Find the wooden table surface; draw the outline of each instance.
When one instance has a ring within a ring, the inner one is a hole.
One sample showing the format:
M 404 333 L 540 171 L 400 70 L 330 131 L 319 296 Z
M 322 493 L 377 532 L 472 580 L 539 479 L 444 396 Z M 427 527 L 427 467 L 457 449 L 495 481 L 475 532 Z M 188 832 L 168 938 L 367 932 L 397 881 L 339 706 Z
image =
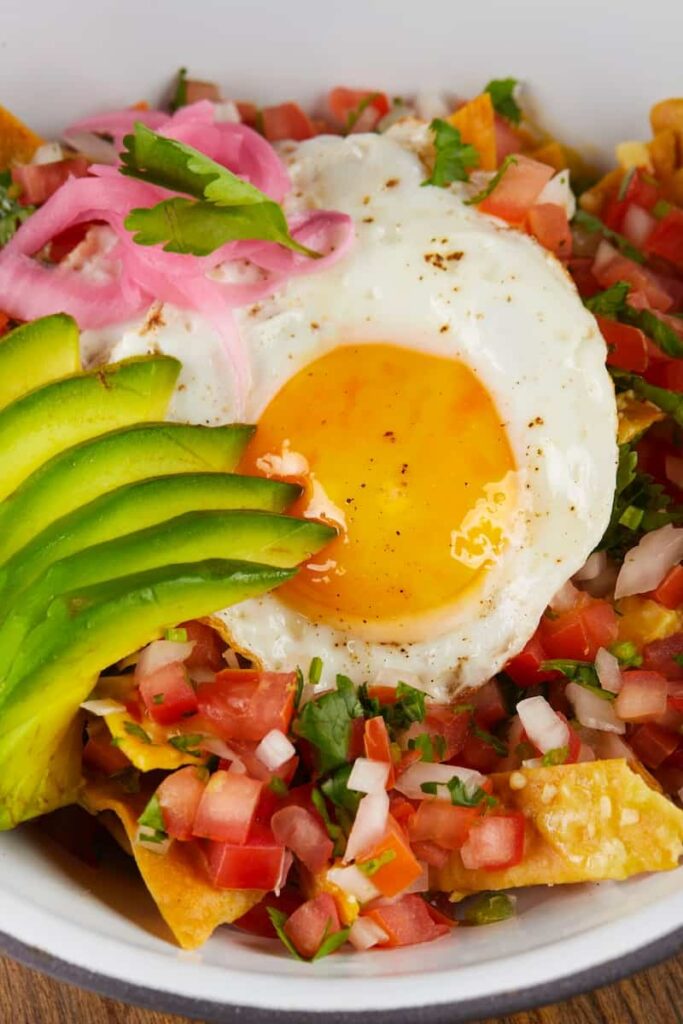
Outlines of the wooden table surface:
M 555 1006 L 479 1023 L 484 1024 L 683 1024 L 683 954 L 676 958 L 623 982 L 568 1001 Z M 156 1012 L 140 1010 L 54 981 L 0 957 L 0 1024 L 184 1024 L 185 1019 Z

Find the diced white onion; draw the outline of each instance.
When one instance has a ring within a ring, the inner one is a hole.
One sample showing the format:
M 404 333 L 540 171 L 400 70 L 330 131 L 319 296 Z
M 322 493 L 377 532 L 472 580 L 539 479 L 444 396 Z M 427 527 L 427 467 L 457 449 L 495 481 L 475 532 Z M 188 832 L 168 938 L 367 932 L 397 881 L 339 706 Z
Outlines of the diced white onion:
M 150 644 L 141 651 L 136 668 L 136 678 L 142 678 L 150 676 L 155 672 L 168 665 L 183 662 L 191 653 L 194 647 L 194 641 L 183 642 L 160 640 Z
M 125 705 L 117 701 L 110 699 L 91 699 L 81 703 L 80 708 L 98 717 L 103 717 L 112 714 L 124 712 L 126 710 Z
M 345 864 L 369 851 L 382 839 L 386 832 L 389 812 L 389 798 L 386 791 L 382 791 L 368 794 L 361 799 L 347 843 L 344 859 Z
M 355 760 L 347 782 L 347 788 L 367 794 L 385 790 L 390 767 L 388 763 L 360 757 Z
M 350 943 L 359 951 L 363 951 L 371 948 L 376 945 L 387 942 L 389 937 L 386 932 L 372 918 L 360 916 L 353 923 L 350 929 L 348 938 Z
M 437 763 L 417 762 L 400 775 L 395 785 L 396 789 L 404 795 L 411 799 L 429 799 L 433 794 L 425 793 L 421 788 L 424 783 L 436 783 L 438 788 L 437 797 L 450 800 L 450 795 L 446 787 L 451 780 L 456 777 L 461 779 L 470 794 L 485 782 L 485 776 L 474 770 L 463 767 Z
M 659 529 L 644 535 L 639 544 L 627 553 L 617 579 L 615 590 L 615 598 L 619 598 L 650 591 L 656 588 L 671 568 L 683 559 L 683 529 L 667 524 Z
M 281 864 L 280 873 L 277 881 L 274 887 L 274 892 L 275 896 L 279 896 L 281 890 L 284 886 L 287 880 L 288 875 L 293 863 L 294 859 L 292 852 L 284 849 Z
M 605 551 L 593 552 L 588 558 L 581 569 L 574 575 L 573 580 L 579 582 L 593 580 L 601 574 L 607 568 L 607 556 Z
M 240 664 L 236 652 L 232 648 L 228 647 L 223 653 L 223 658 L 229 668 L 234 669 L 240 669 Z
M 612 693 L 617 693 L 620 691 L 623 681 L 618 659 L 604 648 L 599 648 L 596 654 L 595 661 L 595 668 L 602 688 Z
M 415 108 L 418 117 L 429 122 L 436 118 L 445 118 L 452 112 L 452 108 L 447 102 L 443 94 L 435 92 L 425 91 L 419 91 L 415 98 Z
M 197 667 L 192 667 L 188 672 L 190 678 L 195 684 L 212 683 L 215 681 L 216 673 L 208 669 Z
M 580 724 L 592 729 L 619 734 L 625 733 L 625 723 L 617 718 L 613 705 L 610 701 L 602 698 L 574 682 L 570 682 L 565 688 L 565 692 L 574 709 L 577 718 Z
M 390 110 L 385 116 L 381 118 L 376 127 L 377 131 L 381 133 L 385 132 L 394 125 L 406 118 L 415 117 L 415 110 L 411 107 L 401 102 L 393 104 Z
M 429 866 L 424 862 L 419 862 L 422 869 L 421 875 L 402 892 L 405 893 L 420 893 L 429 891 L 430 886 L 429 879 Z
M 62 148 L 59 142 L 54 141 L 45 143 L 38 147 L 34 153 L 31 162 L 34 165 L 43 165 L 61 161 L 64 156 Z
M 594 256 L 594 261 L 592 267 L 592 271 L 594 275 L 598 274 L 619 255 L 617 250 L 607 241 L 603 238 L 600 242 Z
M 553 597 L 549 602 L 549 606 L 553 612 L 560 613 L 566 612 L 575 606 L 580 595 L 580 591 L 575 587 L 571 581 L 567 581 Z
M 345 867 L 336 867 L 327 871 L 327 879 L 350 896 L 354 897 L 361 904 L 366 903 L 380 896 L 380 892 L 368 876 L 353 864 Z
M 64 136 L 65 140 L 70 147 L 91 161 L 99 164 L 114 165 L 118 159 L 118 154 L 116 146 L 92 132 L 82 132 Z
M 256 757 L 272 772 L 291 759 L 296 753 L 295 747 L 281 730 L 272 729 L 259 743 L 255 751 Z
M 673 483 L 679 488 L 683 490 L 683 458 L 671 455 L 667 455 L 665 459 L 665 474 L 668 480 Z
M 241 119 L 238 108 L 234 102 L 229 100 L 221 100 L 213 103 L 214 121 L 218 123 L 232 122 L 233 123 L 240 123 Z
M 570 185 L 570 173 L 569 169 L 563 169 L 555 174 L 546 184 L 536 200 L 536 204 L 547 204 L 558 205 L 564 209 L 569 220 L 573 218 L 576 211 L 576 200 Z
M 621 233 L 637 247 L 643 247 L 656 225 L 656 219 L 644 209 L 635 203 L 629 203 L 622 225 Z
M 237 773 L 242 774 L 246 774 L 246 768 L 243 762 L 237 753 L 224 741 L 215 737 L 202 737 L 200 744 L 201 749 L 222 759 L 232 761 L 230 770 Z
M 524 699 L 517 704 L 517 711 L 525 731 L 531 743 L 543 753 L 569 745 L 569 730 L 567 725 L 553 709 L 544 697 L 539 696 Z
M 155 830 L 147 826 L 140 825 L 135 840 L 135 845 L 139 846 L 156 854 L 163 855 L 167 853 L 173 841 L 172 837 L 168 837 L 164 840 L 160 842 L 155 841 L 154 837 L 156 834 Z

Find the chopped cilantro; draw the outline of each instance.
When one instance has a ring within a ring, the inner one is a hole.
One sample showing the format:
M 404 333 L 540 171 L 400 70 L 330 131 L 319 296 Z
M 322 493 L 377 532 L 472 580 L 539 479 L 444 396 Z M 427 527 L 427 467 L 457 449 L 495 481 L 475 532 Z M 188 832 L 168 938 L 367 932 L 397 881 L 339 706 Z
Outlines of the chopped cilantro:
M 147 733 L 141 726 L 136 723 L 128 721 L 123 722 L 125 732 L 129 735 L 136 738 L 146 744 L 151 744 L 152 741 Z
M 496 798 L 490 796 L 480 787 L 470 788 L 459 776 L 454 776 L 448 783 L 426 782 L 422 783 L 420 789 L 428 795 L 438 796 L 439 786 L 445 786 L 449 791 L 451 802 L 454 806 L 469 807 L 476 807 L 483 801 L 492 806 L 497 803 Z
M 396 850 L 389 848 L 380 853 L 378 856 L 363 862 L 356 862 L 357 868 L 367 876 L 370 877 L 377 873 L 382 867 L 391 862 L 396 858 Z
M 132 134 L 125 137 L 120 173 L 193 197 L 189 199 L 178 196 L 167 199 L 150 208 L 133 209 L 124 220 L 125 227 L 134 234 L 134 241 L 141 245 L 164 244 L 164 251 L 206 256 L 228 242 L 245 239 L 271 241 L 311 257 L 320 255 L 302 246 L 291 237 L 283 209 L 257 188 L 200 152 L 176 140 L 162 136 L 138 122 Z
M 352 764 L 345 763 L 321 783 L 320 787 L 325 796 L 337 807 L 345 810 L 355 815 L 362 793 L 349 789 L 347 782 L 352 769 Z
M 343 831 L 340 825 L 333 822 L 324 797 L 322 793 L 319 789 L 314 787 L 311 793 L 311 799 L 314 806 L 322 818 L 324 822 L 329 837 L 334 843 L 334 853 L 336 857 L 344 853 L 345 846 L 345 841 Z
M 267 907 L 266 910 L 277 935 L 290 954 L 299 961 L 304 961 L 308 959 L 301 956 L 285 932 L 285 925 L 287 921 L 287 914 L 274 907 Z M 350 929 L 348 928 L 331 933 L 329 931 L 332 922 L 328 921 L 324 936 L 320 946 L 311 960 L 316 961 L 334 952 L 347 940 Z
M 287 915 L 282 911 L 274 907 L 270 906 L 266 907 L 267 913 L 279 939 L 292 956 L 299 961 L 305 960 L 298 952 L 284 930 L 284 927 L 287 921 Z
M 153 695 L 153 704 L 160 705 L 164 703 L 165 699 L 165 693 L 158 693 Z
M 565 659 L 552 659 L 541 663 L 541 671 L 558 671 L 567 678 L 605 700 L 611 701 L 615 700 L 615 694 L 605 690 L 601 687 L 594 664 L 584 661 Z
M 138 819 L 138 825 L 143 826 L 152 830 L 165 833 L 166 829 L 163 817 L 162 809 L 156 794 L 154 794 L 149 801 Z
M 287 795 L 288 791 L 288 787 L 282 778 L 276 775 L 275 775 L 268 781 L 268 788 L 276 795 L 282 797 Z
M 323 665 L 321 658 L 316 656 L 311 661 L 308 674 L 308 680 L 311 685 L 317 685 L 320 681 L 322 673 Z
M 343 945 L 347 941 L 350 930 L 348 927 L 332 933 L 328 935 L 327 932 L 319 948 L 312 958 L 313 962 L 319 960 L 333 953 Z
M 479 161 L 479 155 L 474 146 L 462 142 L 460 131 L 446 121 L 437 118 L 431 122 L 430 129 L 434 136 L 435 158 L 432 174 L 421 184 L 444 187 L 455 181 L 466 181 L 469 177 L 468 168 L 474 167 Z
M 656 202 L 651 211 L 652 215 L 657 219 L 661 219 L 667 215 L 672 209 L 672 204 L 663 199 L 661 199 Z
M 573 219 L 573 223 L 583 228 L 590 233 L 599 232 L 604 238 L 613 243 L 622 254 L 635 262 L 642 264 L 646 262 L 646 256 L 622 235 L 609 228 L 597 217 L 579 208 Z
M 181 67 L 178 72 L 175 89 L 170 106 L 172 113 L 187 104 L 187 68 Z
M 185 643 L 189 640 L 186 628 L 172 628 L 165 631 L 165 639 L 168 641 L 180 643 Z
M 510 167 L 518 162 L 515 154 L 509 154 L 503 161 L 497 171 L 482 190 L 474 196 L 464 201 L 466 205 L 475 205 L 484 201 L 494 190 Z
M 338 675 L 336 689 L 306 703 L 299 713 L 294 723 L 294 732 L 299 736 L 306 739 L 315 747 L 316 757 L 316 768 L 320 774 L 325 774 L 344 764 L 347 760 L 351 736 L 352 719 L 362 717 L 363 709 L 351 681 L 346 677 Z
M 627 301 L 631 286 L 626 282 L 620 281 L 606 290 L 586 300 L 585 304 L 593 313 L 620 320 L 643 331 L 665 354 L 673 358 L 683 358 L 683 343 L 677 333 L 654 313 L 646 309 L 641 310 L 633 308 Z
M 443 736 L 437 735 L 432 736 L 427 733 L 422 733 L 408 740 L 408 748 L 412 750 L 417 750 L 421 753 L 421 761 L 428 762 L 440 761 L 444 759 L 446 748 L 446 742 Z
M 506 744 L 493 734 L 482 729 L 474 722 L 471 727 L 473 735 L 492 748 L 498 756 L 505 757 L 508 753 L 508 748 Z
M 619 660 L 621 667 L 631 668 L 632 667 L 641 667 L 643 659 L 634 643 L 630 641 L 625 641 L 614 645 L 610 649 L 610 653 Z
M 619 390 L 633 390 L 637 396 L 651 402 L 672 418 L 678 426 L 683 427 L 683 394 L 653 385 L 638 375 L 619 370 L 613 370 L 612 375 Z
M 304 678 L 300 667 L 297 667 L 295 675 L 296 677 L 296 684 L 294 702 L 294 708 L 298 710 L 302 697 L 304 685 Z
M 394 704 L 387 705 L 381 710 L 389 729 L 398 730 L 409 727 L 414 722 L 423 722 L 426 712 L 426 697 L 425 693 L 403 682 L 399 682 L 396 688 L 396 700 Z
M 357 123 L 361 116 L 368 107 L 376 102 L 382 95 L 378 92 L 374 92 L 366 95 L 362 98 L 354 109 L 350 111 L 347 117 L 345 128 L 345 134 L 350 133 Z M 398 102 L 394 99 L 394 103 Z
M 168 741 L 172 746 L 180 751 L 195 757 L 202 757 L 202 751 L 198 748 L 204 737 L 200 734 L 181 734 L 179 735 L 170 737 Z
M 499 922 L 514 917 L 516 910 L 516 899 L 504 893 L 492 893 L 479 895 L 469 902 L 464 911 L 463 915 L 465 922 L 471 925 L 485 925 Z
M 484 91 L 490 94 L 494 109 L 503 117 L 515 124 L 519 124 L 522 115 L 522 111 L 515 99 L 515 94 L 518 84 L 518 80 L 511 77 L 503 79 L 490 81 L 486 86 Z
M 555 748 L 546 751 L 541 760 L 542 767 L 551 767 L 565 764 L 569 755 L 569 749 L 566 745 L 561 747 Z
M 632 166 L 626 173 L 621 180 L 617 194 L 617 200 L 622 201 L 625 199 L 636 172 L 636 167 Z
M 13 185 L 10 171 L 2 171 L 0 175 L 0 247 L 4 246 L 14 235 L 20 226 L 35 210 L 34 206 L 23 205 L 18 202 L 17 197 L 18 189 Z
M 595 314 L 616 319 L 624 311 L 631 284 L 621 281 L 585 300 L 586 307 Z

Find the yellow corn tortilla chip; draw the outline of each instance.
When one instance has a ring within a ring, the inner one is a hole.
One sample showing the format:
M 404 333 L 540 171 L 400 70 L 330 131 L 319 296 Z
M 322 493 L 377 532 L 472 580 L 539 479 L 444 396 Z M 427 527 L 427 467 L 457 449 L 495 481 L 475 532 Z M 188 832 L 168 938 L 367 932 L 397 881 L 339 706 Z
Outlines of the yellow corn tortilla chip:
M 160 912 L 180 946 L 185 949 L 199 948 L 219 925 L 233 922 L 259 902 L 263 895 L 261 891 L 216 889 L 211 885 L 195 847 L 174 841 L 165 855 L 161 855 L 135 844 L 138 818 L 145 806 L 149 794 L 126 795 L 115 783 L 88 781 L 81 795 L 81 803 L 92 815 L 106 810 L 114 812 L 120 820 L 130 841 L 137 866 L 144 881 Z
M 665 414 L 650 402 L 638 400 L 631 391 L 622 393 L 617 396 L 618 422 L 618 434 L 617 438 L 619 445 L 631 442 L 651 426 L 665 418 Z
M 469 870 L 464 867 L 459 853 L 452 854 L 447 865 L 434 873 L 432 879 L 439 890 L 469 892 L 545 884 L 559 884 L 624 878 L 643 872 L 674 869 L 683 853 L 683 812 L 665 797 L 649 787 L 643 777 L 628 766 L 626 761 L 616 759 L 544 768 L 523 769 L 517 772 L 493 775 L 494 791 L 506 808 L 522 811 L 527 818 L 524 861 L 517 866 L 501 870 Z M 518 782 L 521 775 L 527 782 L 521 789 L 511 788 Z
M 30 161 L 37 148 L 41 145 L 43 140 L 4 107 L 0 106 L 0 170 L 4 169 L 14 162 L 23 163 Z

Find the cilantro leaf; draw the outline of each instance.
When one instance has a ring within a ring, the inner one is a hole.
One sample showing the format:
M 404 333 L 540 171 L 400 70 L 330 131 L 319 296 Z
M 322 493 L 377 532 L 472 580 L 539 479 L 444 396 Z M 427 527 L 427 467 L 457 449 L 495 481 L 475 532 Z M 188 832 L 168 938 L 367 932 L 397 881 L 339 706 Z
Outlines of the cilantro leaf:
M 574 682 L 603 699 L 614 702 L 616 695 L 602 688 L 594 664 L 589 662 L 567 659 L 552 659 L 541 663 L 541 671 L 558 671 L 568 679 Z
M 12 179 L 10 171 L 5 171 L 0 174 L 0 247 L 4 246 L 14 235 L 22 223 L 35 211 L 35 207 L 20 204 L 14 194 L 15 188 L 12 183 Z
M 322 658 L 316 656 L 312 659 L 309 667 L 308 680 L 311 685 L 316 685 L 320 682 L 323 666 Z
M 613 370 L 612 375 L 621 390 L 633 390 L 638 397 L 648 400 L 670 416 L 678 426 L 683 427 L 683 394 L 653 385 L 640 376 L 623 371 Z
M 491 893 L 478 896 L 468 903 L 463 915 L 465 922 L 471 925 L 485 925 L 499 922 L 514 917 L 516 910 L 516 898 L 503 893 Z
M 436 153 L 434 166 L 431 176 L 421 184 L 444 187 L 455 181 L 465 181 L 469 179 L 468 168 L 475 166 L 479 161 L 479 154 L 475 147 L 462 142 L 460 131 L 446 121 L 436 118 L 430 123 L 430 129 L 434 136 L 434 144 Z
M 607 289 L 585 300 L 585 305 L 592 313 L 616 319 L 623 313 L 626 307 L 628 294 L 631 286 L 628 282 L 619 281 Z
M 181 67 L 178 72 L 175 89 L 170 105 L 171 112 L 174 112 L 187 104 L 187 68 Z
M 377 873 L 381 868 L 395 859 L 397 854 L 394 849 L 388 848 L 380 853 L 377 857 L 372 858 L 363 862 L 356 861 L 356 865 L 366 876 L 370 877 Z
M 362 796 L 360 792 L 349 789 L 347 782 L 352 769 L 352 764 L 345 763 L 321 783 L 320 787 L 325 796 L 337 807 L 349 812 L 355 816 Z
M 473 735 L 492 748 L 498 756 L 505 757 L 508 753 L 508 748 L 506 744 L 493 734 L 482 729 L 474 722 L 471 727 Z
M 129 735 L 136 738 L 146 744 L 151 744 L 151 739 L 144 729 L 136 723 L 128 721 L 123 722 L 125 732 Z
M 497 171 L 482 190 L 474 196 L 468 199 L 464 200 L 465 205 L 476 205 L 484 201 L 493 191 L 500 182 L 502 178 L 509 168 L 518 162 L 517 157 L 513 154 L 509 154 L 503 161 Z
M 149 801 L 138 819 L 138 824 L 153 830 L 153 831 L 166 832 L 162 811 L 157 795 L 155 793 Z
M 472 788 L 467 786 L 463 780 L 456 775 L 447 784 L 451 799 L 451 803 L 456 806 L 467 807 L 474 807 L 479 805 L 482 801 L 491 799 L 485 791 L 479 787 Z
M 125 219 L 125 228 L 134 233 L 134 242 L 144 245 L 164 244 L 164 251 L 207 255 L 231 240 L 253 239 L 276 242 L 292 250 L 314 257 L 318 255 L 298 243 L 291 237 L 282 208 L 258 189 L 200 152 L 178 141 L 161 136 L 138 122 L 133 135 L 124 138 L 121 173 L 193 197 L 191 200 L 175 197 L 163 201 L 151 208 L 133 209 Z
M 389 728 L 395 731 L 407 728 L 414 722 L 422 722 L 426 714 L 426 696 L 424 692 L 400 681 L 396 688 L 396 703 L 383 706 L 382 713 Z
M 270 906 L 265 908 L 278 937 L 288 951 L 296 960 L 303 961 L 304 959 L 298 952 L 284 930 L 284 926 L 287 921 L 287 915 L 282 911 L 274 907 Z
M 569 750 L 568 746 L 563 746 L 549 750 L 544 754 L 541 760 L 541 765 L 544 767 L 551 767 L 565 764 L 569 755 Z
M 446 749 L 446 742 L 443 736 L 439 735 L 431 735 L 428 733 L 422 733 L 408 740 L 408 749 L 413 750 L 418 750 L 421 755 L 421 761 L 426 762 L 433 762 L 443 760 Z
M 269 917 L 278 937 L 288 951 L 296 960 L 304 962 L 312 962 L 320 959 L 334 952 L 347 940 L 350 929 L 348 928 L 337 931 L 330 934 L 329 930 L 332 922 L 328 922 L 322 942 L 317 951 L 310 960 L 301 956 L 284 930 L 288 917 L 283 911 L 271 906 L 266 908 Z
M 183 734 L 170 737 L 168 741 L 171 746 L 184 753 L 197 757 L 202 757 L 202 751 L 198 748 L 204 738 L 202 734 Z
M 515 124 L 519 124 L 522 115 L 522 111 L 515 99 L 515 93 L 519 80 L 509 77 L 504 79 L 492 80 L 487 84 L 484 91 L 490 94 L 494 109 L 503 117 Z
M 346 763 L 348 756 L 351 733 L 352 718 L 362 717 L 363 710 L 350 680 L 343 676 L 337 676 L 337 690 L 328 692 L 315 699 L 308 701 L 300 711 L 294 725 L 294 732 L 301 737 L 307 739 L 316 749 L 316 766 L 319 774 L 325 774 Z
M 573 223 L 583 228 L 590 233 L 598 232 L 605 238 L 614 244 L 623 255 L 635 262 L 642 264 L 646 262 L 646 256 L 622 235 L 608 227 L 597 217 L 582 209 L 578 209 L 573 219 Z
M 332 821 L 323 793 L 318 789 L 314 787 L 311 793 L 311 801 L 323 820 L 329 837 L 334 842 L 334 852 L 335 856 L 339 856 L 343 854 L 345 847 L 345 839 L 341 826 Z
M 313 963 L 318 960 L 333 953 L 343 945 L 347 940 L 351 928 L 345 928 L 330 934 L 326 934 L 320 946 L 312 958 Z
M 641 310 L 633 308 L 627 301 L 631 286 L 628 282 L 619 281 L 609 288 L 586 300 L 585 305 L 593 313 L 624 322 L 641 330 L 667 355 L 674 358 L 683 358 L 683 343 L 675 330 L 651 311 L 646 309 Z

